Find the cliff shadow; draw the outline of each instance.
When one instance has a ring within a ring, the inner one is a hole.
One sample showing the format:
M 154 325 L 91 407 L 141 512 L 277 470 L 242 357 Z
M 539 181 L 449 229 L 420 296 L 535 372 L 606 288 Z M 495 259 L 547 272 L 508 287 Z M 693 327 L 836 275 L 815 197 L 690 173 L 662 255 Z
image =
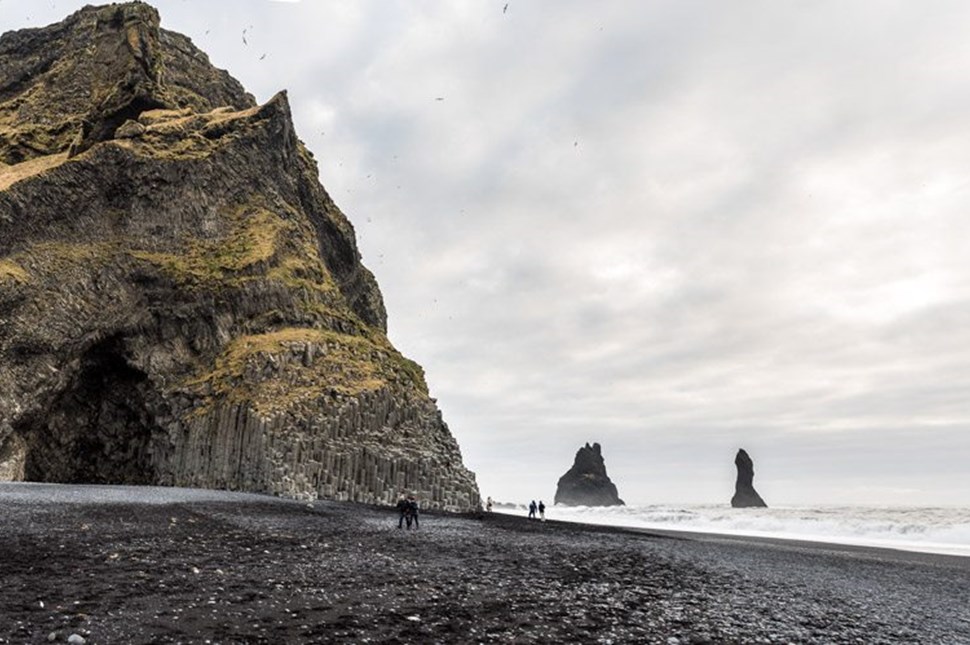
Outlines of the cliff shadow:
M 14 429 L 25 445 L 24 481 L 89 484 L 152 484 L 157 480 L 152 458 L 154 443 L 166 434 L 157 424 L 148 402 L 156 396 L 145 373 L 130 364 L 124 353 L 123 338 L 115 335 L 92 346 L 81 356 L 79 367 L 66 388 L 54 395 L 50 404 L 42 407 L 42 411 L 22 420 Z

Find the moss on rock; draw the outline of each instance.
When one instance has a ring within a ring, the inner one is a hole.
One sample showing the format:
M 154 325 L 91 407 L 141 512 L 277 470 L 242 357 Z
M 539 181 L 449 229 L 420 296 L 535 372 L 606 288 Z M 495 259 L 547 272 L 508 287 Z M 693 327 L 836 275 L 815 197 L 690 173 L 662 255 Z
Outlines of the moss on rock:
M 214 368 L 194 375 L 183 384 L 186 388 L 202 395 L 209 406 L 214 400 L 245 401 L 253 404 L 260 414 L 269 414 L 286 410 L 298 401 L 329 396 L 356 396 L 388 387 L 403 394 L 412 393 L 428 395 L 421 368 L 402 356 L 382 337 L 375 339 L 312 328 L 294 328 L 290 327 L 261 334 L 242 336 L 231 341 L 214 361 Z
M 269 262 L 278 251 L 281 236 L 290 226 L 278 216 L 266 210 L 242 208 L 228 218 L 231 228 L 225 238 L 210 240 L 187 240 L 183 253 L 172 253 L 135 250 L 128 251 L 132 256 L 158 266 L 180 284 L 190 285 L 208 282 L 223 282 L 239 279 L 239 275 L 249 269 Z
M 10 281 L 18 283 L 25 283 L 29 280 L 29 275 L 21 266 L 14 262 L 7 260 L 0 260 L 0 282 L 6 281 Z

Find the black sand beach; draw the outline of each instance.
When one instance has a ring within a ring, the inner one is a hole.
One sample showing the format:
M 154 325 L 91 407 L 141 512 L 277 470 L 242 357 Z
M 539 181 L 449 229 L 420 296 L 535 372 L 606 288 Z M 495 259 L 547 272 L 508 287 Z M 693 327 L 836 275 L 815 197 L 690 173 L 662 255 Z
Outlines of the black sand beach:
M 0 643 L 65 642 L 74 633 L 93 643 L 497 642 L 802 643 L 970 643 L 970 559 L 847 547 L 642 532 L 550 522 L 493 514 L 482 517 L 426 514 L 418 531 L 397 530 L 395 511 L 342 503 L 307 503 L 217 493 L 196 498 L 137 491 L 133 499 L 95 503 L 87 490 L 64 500 L 61 487 L 0 485 Z

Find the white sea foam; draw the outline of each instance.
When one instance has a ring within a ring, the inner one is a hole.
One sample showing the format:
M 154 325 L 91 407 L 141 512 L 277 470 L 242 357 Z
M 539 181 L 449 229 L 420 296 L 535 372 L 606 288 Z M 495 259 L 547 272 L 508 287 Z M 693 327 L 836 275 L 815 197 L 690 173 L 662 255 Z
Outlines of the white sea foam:
M 550 519 L 635 528 L 676 530 L 731 535 L 793 539 L 855 545 L 883 547 L 922 552 L 970 556 L 970 507 L 871 507 L 853 506 L 777 507 L 765 509 L 734 509 L 724 505 L 650 505 L 611 507 L 576 507 L 548 506 L 545 515 Z M 514 514 L 526 514 L 524 507 L 500 504 L 495 510 Z

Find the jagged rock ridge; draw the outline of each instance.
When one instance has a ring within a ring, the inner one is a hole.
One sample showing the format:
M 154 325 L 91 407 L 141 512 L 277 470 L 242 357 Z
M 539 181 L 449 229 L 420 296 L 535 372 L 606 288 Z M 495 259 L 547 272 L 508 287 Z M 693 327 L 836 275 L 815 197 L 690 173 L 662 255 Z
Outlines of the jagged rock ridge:
M 593 506 L 608 506 L 623 505 L 624 503 L 618 496 L 617 488 L 607 475 L 600 443 L 591 444 L 587 443 L 577 453 L 572 467 L 559 479 L 554 504 Z
M 418 493 L 426 506 L 465 509 L 478 506 L 478 488 L 425 385 L 422 369 L 395 350 L 386 337 L 386 318 L 381 294 L 371 273 L 361 263 L 352 226 L 320 185 L 315 160 L 295 135 L 285 92 L 260 107 L 228 73 L 215 69 L 188 38 L 159 28 L 158 12 L 144 3 L 85 8 L 55 25 L 3 34 L 0 49 L 0 478 L 9 480 L 144 483 L 237 489 L 291 496 L 391 502 L 402 488 Z
M 738 508 L 749 507 L 766 507 L 767 505 L 753 487 L 753 479 L 754 473 L 753 462 L 747 452 L 743 449 L 739 449 L 735 459 L 735 464 L 737 468 L 736 490 L 731 502 L 732 507 Z

